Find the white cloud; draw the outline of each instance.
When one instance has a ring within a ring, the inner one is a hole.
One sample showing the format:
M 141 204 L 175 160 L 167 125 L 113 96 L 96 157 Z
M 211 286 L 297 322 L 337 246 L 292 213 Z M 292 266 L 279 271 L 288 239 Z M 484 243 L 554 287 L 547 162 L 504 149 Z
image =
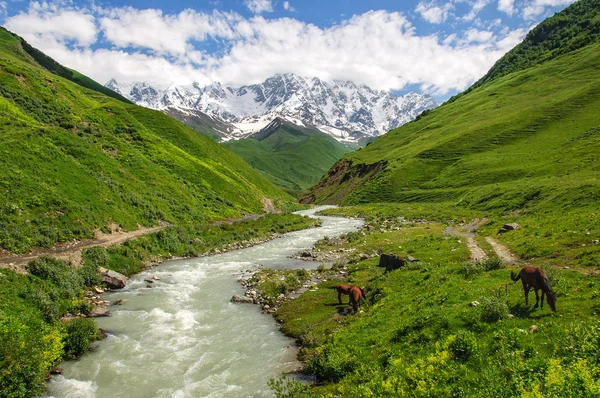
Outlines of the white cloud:
M 505 13 L 511 17 L 514 13 L 514 0 L 499 0 L 497 9 Z
M 261 16 L 246 18 L 234 13 L 207 13 L 185 10 L 177 14 L 165 14 L 157 10 L 141 10 L 129 8 L 95 9 L 91 15 L 88 11 L 74 9 L 32 10 L 8 19 L 6 26 L 58 61 L 103 83 L 113 77 L 122 82 L 145 81 L 159 85 L 174 83 L 188 85 L 197 80 L 201 85 L 214 81 L 235 85 L 242 85 L 261 81 L 277 73 L 292 72 L 303 76 L 354 81 L 378 89 L 401 89 L 410 84 L 416 84 L 435 95 L 443 95 L 451 90 L 462 90 L 485 73 L 501 55 L 525 35 L 525 31 L 509 31 L 497 36 L 486 30 L 475 30 L 461 33 L 460 40 L 453 34 L 441 42 L 436 35 L 419 36 L 410 21 L 401 12 L 371 11 L 326 28 L 322 28 L 290 18 L 267 19 Z M 89 29 L 73 28 L 73 24 L 38 24 L 68 12 L 87 23 Z M 224 44 L 220 51 L 209 53 L 204 49 L 207 42 Z M 97 31 L 101 31 L 109 46 L 104 43 L 94 43 Z M 74 39 L 84 47 L 74 48 L 66 38 Z
M 245 5 L 247 6 L 249 10 L 255 14 L 260 14 L 264 12 L 271 12 L 273 11 L 272 2 L 271 0 L 244 0 Z
M 284 1 L 283 4 L 283 8 L 288 11 L 293 12 L 297 11 L 296 10 L 293 6 L 290 5 L 289 1 Z
M 0 1 L 0 15 L 6 15 L 7 13 L 7 3 L 4 1 Z
M 43 37 L 47 38 L 50 37 L 58 42 L 73 41 L 82 46 L 86 46 L 90 45 L 96 41 L 97 28 L 95 24 L 95 18 L 85 9 L 80 10 L 65 8 L 67 9 L 60 9 L 56 6 L 43 3 L 32 2 L 29 6 L 28 11 L 17 15 L 8 19 L 5 24 L 6 28 L 19 34 L 27 38 L 35 37 L 39 38 Z
M 487 43 L 491 41 L 494 37 L 494 33 L 490 31 L 482 31 L 475 29 L 469 29 L 466 33 L 466 40 L 469 42 Z
M 469 13 L 461 18 L 462 20 L 467 21 L 471 21 L 475 19 L 479 13 L 484 8 L 489 4 L 490 4 L 491 0 L 477 0 L 473 1 L 470 1 L 469 4 L 471 5 L 471 9 Z
M 564 6 L 569 5 L 575 2 L 577 0 L 532 0 L 534 1 L 523 9 L 523 18 L 529 20 L 533 20 L 538 16 L 544 13 L 547 7 L 551 7 Z
M 200 41 L 204 40 L 209 36 L 232 39 L 235 35 L 230 25 L 231 20 L 239 17 L 235 15 L 216 12 L 209 14 L 200 13 L 187 9 L 176 15 L 163 15 L 161 10 L 152 9 L 140 10 L 127 7 L 108 10 L 100 20 L 100 24 L 105 35 L 108 40 L 119 47 L 144 47 L 160 53 L 166 53 L 181 55 L 191 50 L 188 43 L 191 39 Z
M 426 2 L 421 1 L 416 7 L 415 11 L 419 13 L 423 19 L 430 23 L 435 24 L 439 24 L 443 22 L 447 19 L 449 15 L 451 10 L 454 9 L 454 5 L 451 3 L 447 3 L 442 6 L 437 6 L 435 2 Z

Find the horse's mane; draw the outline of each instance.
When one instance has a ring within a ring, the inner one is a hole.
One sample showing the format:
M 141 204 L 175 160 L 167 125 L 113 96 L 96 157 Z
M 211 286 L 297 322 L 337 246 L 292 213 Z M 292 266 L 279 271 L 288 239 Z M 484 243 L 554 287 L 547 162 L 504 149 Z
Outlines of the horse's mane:
M 556 298 L 556 294 L 553 290 L 550 284 L 548 279 L 546 277 L 542 277 L 542 285 L 547 295 L 552 296 L 555 300 Z

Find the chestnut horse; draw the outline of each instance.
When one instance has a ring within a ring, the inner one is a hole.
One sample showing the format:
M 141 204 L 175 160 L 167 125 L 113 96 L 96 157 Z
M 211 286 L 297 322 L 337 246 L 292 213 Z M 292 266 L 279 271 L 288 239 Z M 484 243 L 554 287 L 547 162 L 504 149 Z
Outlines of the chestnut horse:
M 361 298 L 366 299 L 366 295 L 364 289 L 357 286 L 347 285 L 343 284 L 339 284 L 331 288 L 337 290 L 338 294 L 338 302 L 342 305 L 341 296 L 343 294 L 349 295 L 349 304 L 352 304 L 355 314 L 358 308 L 358 304 Z
M 520 272 L 515 275 L 512 271 L 510 276 L 513 281 L 517 281 L 521 279 L 523 286 L 526 303 L 528 306 L 528 294 L 530 289 L 533 288 L 536 295 L 536 303 L 534 309 L 538 307 L 539 301 L 538 290 L 542 290 L 541 299 L 541 308 L 543 309 L 544 294 L 546 294 L 546 299 L 552 311 L 556 311 L 556 295 L 549 283 L 548 277 L 542 269 L 528 266 L 522 268 Z
M 364 289 L 357 286 L 352 286 L 349 291 L 350 303 L 352 304 L 355 315 L 357 312 L 360 299 L 366 299 L 366 295 Z

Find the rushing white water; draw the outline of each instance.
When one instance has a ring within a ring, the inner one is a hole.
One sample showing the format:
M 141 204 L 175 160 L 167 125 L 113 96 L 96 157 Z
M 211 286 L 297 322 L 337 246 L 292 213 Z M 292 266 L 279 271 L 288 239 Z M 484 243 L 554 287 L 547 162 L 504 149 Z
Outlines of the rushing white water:
M 258 306 L 229 303 L 232 294 L 243 294 L 243 289 L 236 281 L 241 272 L 259 264 L 273 268 L 302 268 L 315 267 L 320 264 L 291 259 L 289 256 L 313 245 L 315 241 L 325 236 L 333 237 L 359 228 L 362 221 L 342 218 L 317 216 L 322 222 L 322 227 L 289 233 L 278 239 L 253 247 L 213 256 L 165 262 L 158 267 L 132 277 L 125 289 L 104 296 L 111 302 L 123 298 L 123 305 L 110 307 L 112 317 L 98 319 L 99 326 L 108 332 L 108 337 L 95 345 L 94 349 L 77 361 L 67 361 L 60 365 L 64 370 L 63 375 L 53 377 L 48 384 L 48 397 L 271 397 L 266 382 L 294 366 L 296 351 L 291 340 L 282 335 L 272 317 L 261 312 Z M 144 280 L 154 275 L 160 278 L 149 288 Z M 315 212 L 325 207 L 298 212 L 313 217 Z

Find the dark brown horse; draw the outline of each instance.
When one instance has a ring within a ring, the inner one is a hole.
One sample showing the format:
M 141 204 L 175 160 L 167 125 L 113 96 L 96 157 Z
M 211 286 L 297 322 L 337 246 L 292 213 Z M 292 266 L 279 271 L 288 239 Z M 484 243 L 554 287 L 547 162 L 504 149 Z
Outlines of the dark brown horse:
M 522 268 L 520 272 L 515 275 L 512 271 L 510 276 L 513 281 L 517 281 L 521 279 L 523 286 L 526 303 L 528 306 L 528 294 L 530 289 L 533 288 L 536 295 L 536 303 L 534 309 L 538 307 L 539 301 L 538 290 L 542 290 L 541 299 L 541 308 L 543 309 L 544 294 L 546 294 L 546 299 L 553 312 L 556 311 L 556 295 L 549 283 L 548 277 L 542 269 L 528 266 Z
M 359 302 L 361 298 L 366 300 L 366 295 L 364 289 L 357 286 L 352 286 L 349 291 L 350 302 L 352 305 L 355 314 L 357 313 Z

